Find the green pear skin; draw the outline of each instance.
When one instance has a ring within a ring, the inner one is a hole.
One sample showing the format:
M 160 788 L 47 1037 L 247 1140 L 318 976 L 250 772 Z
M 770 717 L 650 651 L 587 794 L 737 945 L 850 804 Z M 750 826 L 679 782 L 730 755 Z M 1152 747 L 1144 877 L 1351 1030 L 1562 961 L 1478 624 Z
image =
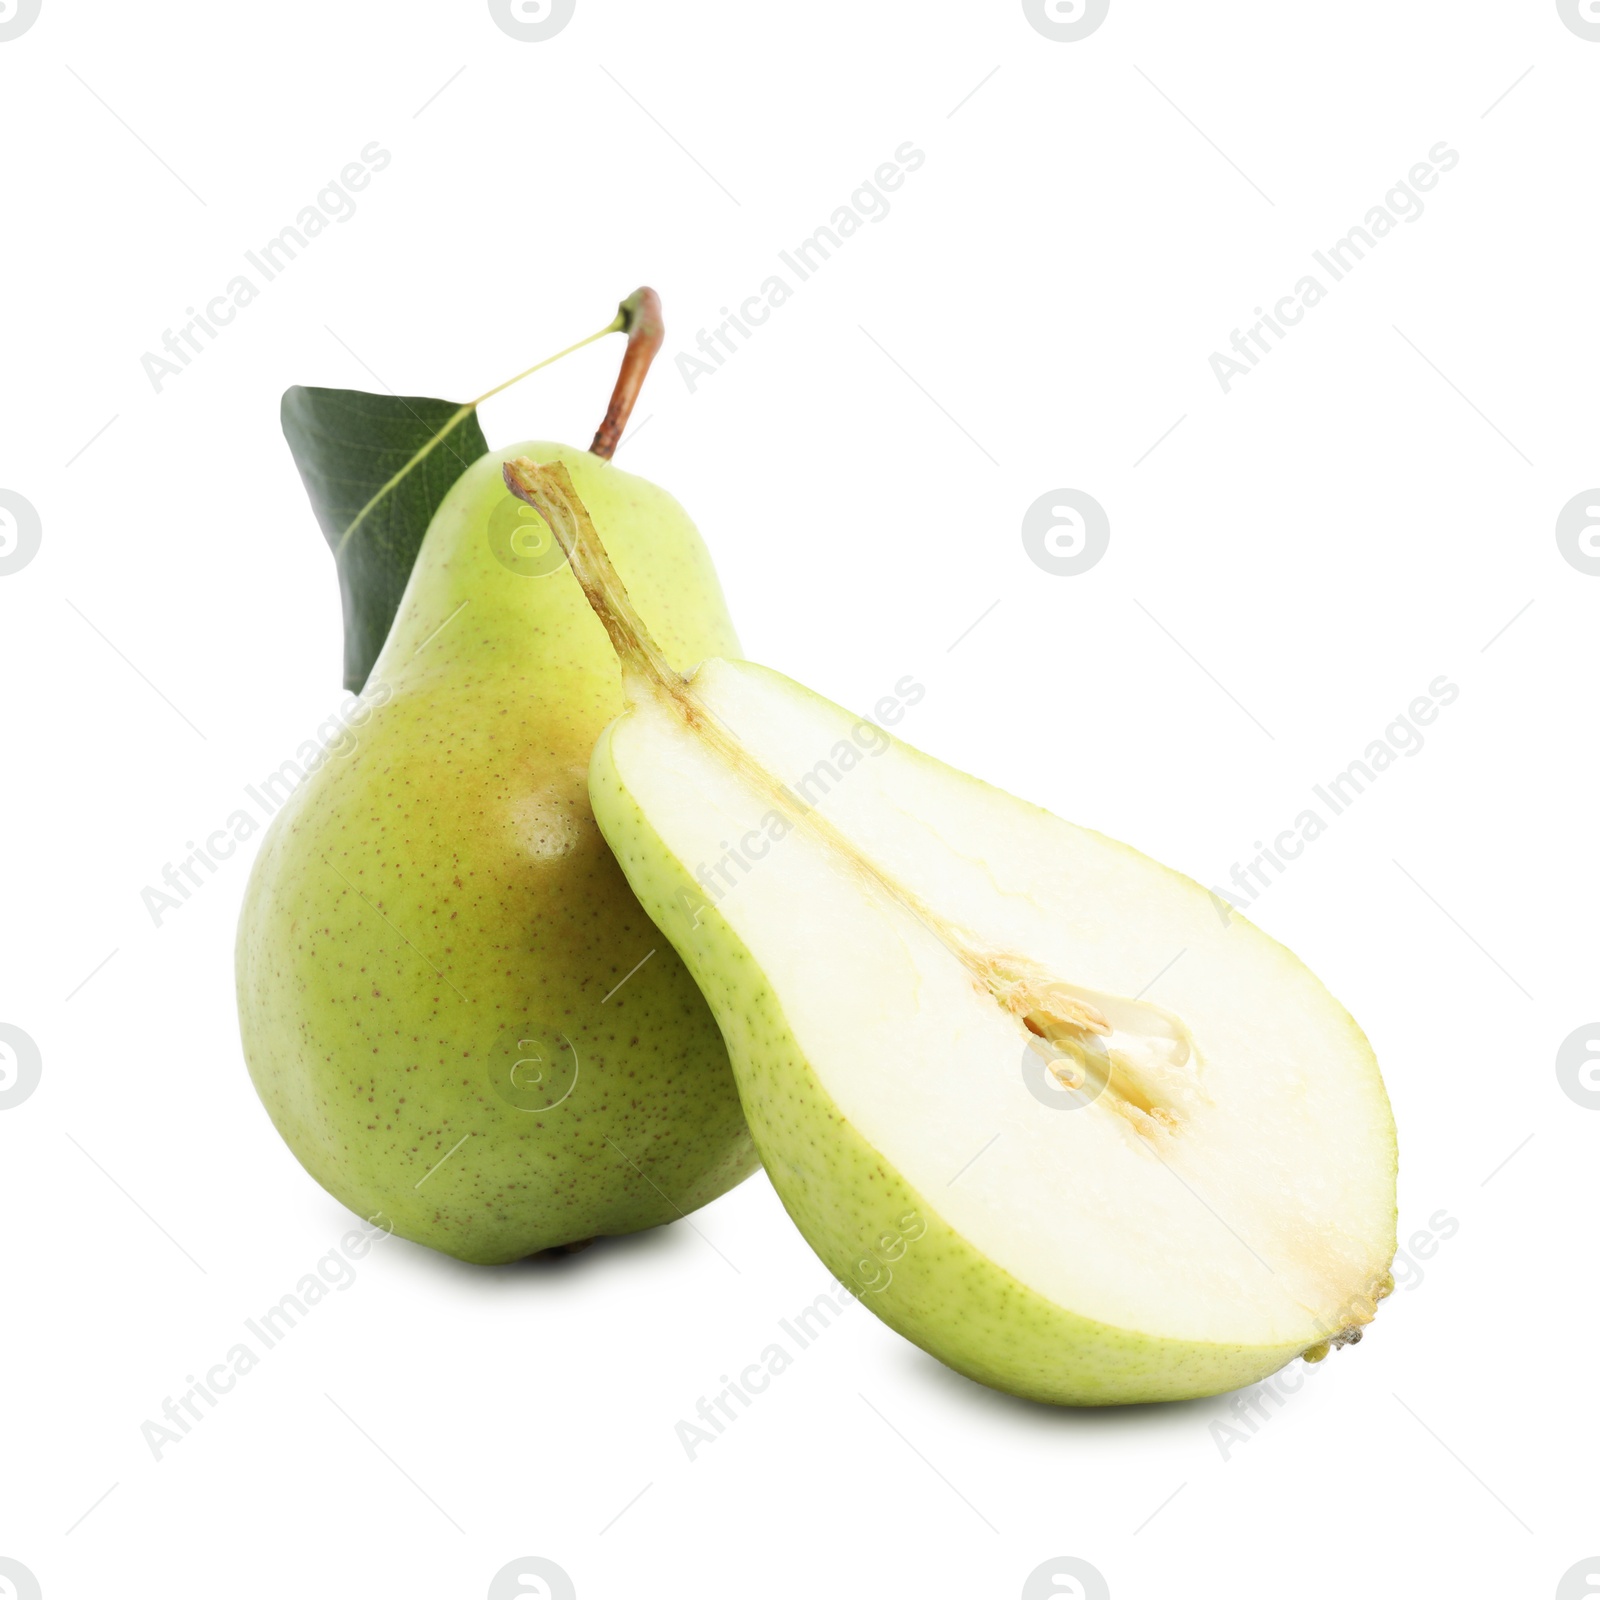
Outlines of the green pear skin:
M 593 820 L 586 782 L 590 755 L 601 730 L 624 709 L 617 658 L 570 569 L 526 553 L 549 534 L 504 488 L 501 463 L 517 454 L 566 465 L 652 633 L 679 669 L 740 649 L 708 555 L 686 513 L 666 492 L 583 451 L 530 442 L 487 454 L 456 482 L 431 522 L 394 624 L 351 726 L 273 819 L 253 869 L 238 927 L 236 966 L 242 1042 L 255 1088 L 288 1146 L 321 1186 L 363 1217 L 380 1213 L 399 1235 L 471 1262 L 501 1263 L 554 1247 L 667 1223 L 725 1193 L 759 1165 L 717 1025 L 682 963 L 639 905 Z
M 940 1217 L 938 1195 L 924 1195 L 851 1125 L 811 1067 L 758 963 L 645 815 L 617 771 L 609 728 L 595 747 L 589 790 L 598 822 L 645 908 L 674 941 L 723 1027 L 751 1129 L 771 1180 L 787 1212 L 833 1276 L 892 1328 L 947 1365 L 986 1386 L 1049 1404 L 1092 1406 L 1152 1402 L 1224 1393 L 1265 1378 L 1302 1353 L 1304 1340 L 1284 1345 L 1221 1344 L 1163 1337 L 1100 1323 L 1057 1305 L 1001 1268 Z

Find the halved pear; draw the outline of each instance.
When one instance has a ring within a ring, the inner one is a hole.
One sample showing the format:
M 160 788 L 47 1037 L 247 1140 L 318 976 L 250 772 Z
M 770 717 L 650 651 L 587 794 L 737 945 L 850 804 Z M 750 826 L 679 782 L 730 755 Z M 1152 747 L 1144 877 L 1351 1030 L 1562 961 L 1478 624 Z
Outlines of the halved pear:
M 1220 1393 L 1357 1338 L 1393 1281 L 1396 1150 L 1392 1117 L 1374 1056 L 1358 1025 L 1293 955 L 1179 873 L 931 759 L 785 677 L 745 661 L 709 660 L 687 677 L 674 670 L 644 630 L 562 466 L 509 463 L 506 481 L 550 523 L 617 651 L 631 708 L 602 735 L 589 769 L 592 808 L 636 895 L 689 967 L 722 1029 L 755 1141 L 786 1209 L 829 1269 L 888 1324 L 958 1371 L 1014 1394 L 1070 1405 L 1166 1400 Z

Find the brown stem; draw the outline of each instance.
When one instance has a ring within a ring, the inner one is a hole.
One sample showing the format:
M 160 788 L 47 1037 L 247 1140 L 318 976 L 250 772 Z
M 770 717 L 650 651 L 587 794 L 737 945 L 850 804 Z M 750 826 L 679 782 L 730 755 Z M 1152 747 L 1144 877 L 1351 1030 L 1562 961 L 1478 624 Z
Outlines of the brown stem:
M 637 675 L 670 692 L 682 687 L 683 677 L 669 663 L 635 608 L 563 464 L 558 461 L 544 467 L 521 455 L 503 464 L 502 477 L 511 493 L 537 510 L 561 547 L 590 604 L 606 630 L 626 676 Z
M 590 452 L 605 460 L 610 460 L 630 417 L 646 374 L 664 339 L 664 327 L 660 298 L 653 289 L 642 287 L 622 303 L 619 309 L 629 339 L 608 409 L 590 447 Z

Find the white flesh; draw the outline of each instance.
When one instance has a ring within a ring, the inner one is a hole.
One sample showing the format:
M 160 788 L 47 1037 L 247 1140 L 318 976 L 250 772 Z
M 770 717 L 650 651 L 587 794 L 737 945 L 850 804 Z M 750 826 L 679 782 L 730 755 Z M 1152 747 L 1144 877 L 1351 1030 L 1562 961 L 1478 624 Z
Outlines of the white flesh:
M 1108 1325 L 1183 1340 L 1308 1347 L 1369 1318 L 1393 1248 L 1394 1129 L 1375 1060 L 1356 1024 L 1296 958 L 1181 875 L 898 744 L 788 679 L 752 664 L 709 661 L 689 691 L 778 783 L 803 792 L 830 827 L 794 826 L 774 844 L 774 793 L 713 750 L 660 690 L 630 683 L 637 705 L 610 735 L 617 771 L 673 854 L 709 886 L 706 892 L 761 968 L 821 1085 L 851 1123 L 951 1226 L 1003 1269 L 1059 1306 Z M 1056 1029 L 1092 1071 L 1108 1050 L 1116 1069 L 1104 1091 L 1043 1103 L 1029 1087 L 1025 1054 L 1056 1056 L 1002 1000 L 1006 977 L 1021 973 L 1055 979 L 1104 1015 L 1110 1034 Z

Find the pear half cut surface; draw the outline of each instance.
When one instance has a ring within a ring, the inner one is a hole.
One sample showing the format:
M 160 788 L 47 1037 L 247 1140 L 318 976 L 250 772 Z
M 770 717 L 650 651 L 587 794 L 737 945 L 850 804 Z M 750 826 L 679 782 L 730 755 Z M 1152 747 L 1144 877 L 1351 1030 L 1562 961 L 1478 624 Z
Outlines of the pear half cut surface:
M 1293 955 L 1237 915 L 1223 919 L 1208 891 L 1124 845 L 1070 824 L 936 761 L 775 672 L 741 660 L 710 659 L 684 677 L 650 640 L 565 473 L 518 460 L 506 480 L 555 530 L 622 663 L 628 710 L 602 734 L 589 768 L 592 810 L 634 891 L 693 974 L 722 1029 L 755 1142 L 786 1209 L 830 1270 L 889 1325 L 970 1378 L 1020 1395 L 1068 1405 L 1168 1400 L 1223 1392 L 1357 1338 L 1393 1282 L 1396 1151 L 1391 1114 L 1374 1056 L 1355 1022 Z

